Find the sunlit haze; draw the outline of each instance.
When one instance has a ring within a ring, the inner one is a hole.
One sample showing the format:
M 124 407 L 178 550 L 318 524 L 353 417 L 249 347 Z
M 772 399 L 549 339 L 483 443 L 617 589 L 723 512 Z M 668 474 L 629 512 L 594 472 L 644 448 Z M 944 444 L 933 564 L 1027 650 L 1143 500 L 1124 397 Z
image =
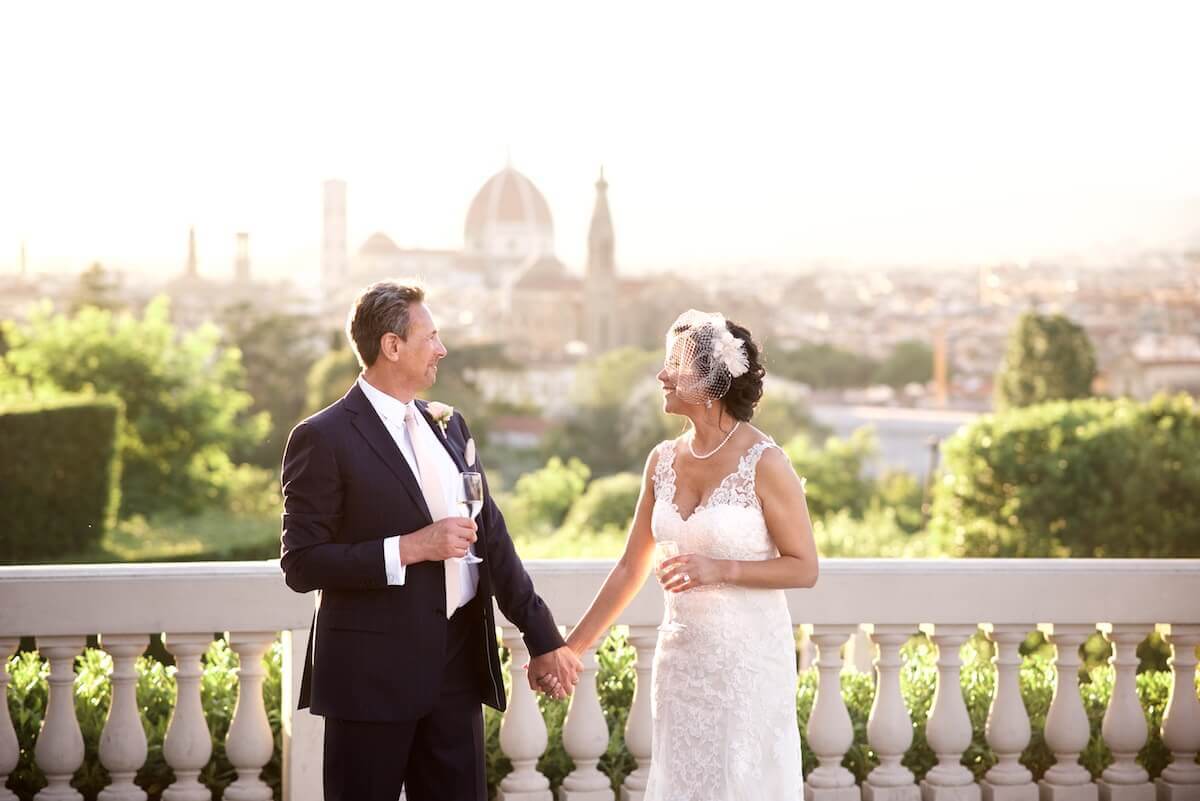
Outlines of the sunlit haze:
M 346 179 L 351 249 L 380 229 L 402 246 L 459 248 L 467 205 L 479 187 L 508 158 L 544 192 L 554 217 L 559 257 L 576 269 L 583 263 L 595 179 L 602 164 L 608 178 L 620 269 L 630 271 L 751 264 L 771 267 L 1028 258 L 1200 241 L 1200 104 L 1196 104 L 1200 6 L 1145 4 L 931 4 L 712 5 L 636 3 L 326 4 L 320 12 L 296 4 L 235 3 L 7 4 L 0 14 L 0 108 L 0 273 L 13 273 L 24 241 L 31 271 L 79 271 L 92 261 L 123 269 L 177 272 L 185 261 L 188 226 L 196 226 L 201 274 L 228 274 L 236 231 L 250 231 L 255 271 L 311 281 L 318 271 L 322 180 Z

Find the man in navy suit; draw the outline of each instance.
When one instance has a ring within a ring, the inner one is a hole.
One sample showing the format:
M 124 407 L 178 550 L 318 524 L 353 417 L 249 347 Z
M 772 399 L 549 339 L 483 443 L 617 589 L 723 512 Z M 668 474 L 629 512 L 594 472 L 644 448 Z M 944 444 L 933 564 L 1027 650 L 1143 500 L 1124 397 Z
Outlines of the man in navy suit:
M 326 801 L 396 801 L 403 785 L 410 801 L 486 801 L 481 703 L 503 710 L 505 701 L 493 613 L 493 597 L 509 620 L 520 628 L 530 653 L 530 685 L 562 698 L 573 688 L 583 665 L 564 644 L 554 620 L 516 554 L 501 513 L 487 492 L 478 523 L 460 512 L 458 489 L 461 471 L 482 469 L 466 463 L 470 433 L 463 417 L 451 411 L 436 419 L 416 395 L 432 386 L 445 351 L 421 288 L 382 281 L 367 288 L 355 302 L 347 330 L 364 371 L 342 399 L 300 423 L 289 436 L 281 471 L 284 500 L 281 563 L 288 586 L 298 592 L 317 591 L 317 609 L 310 634 L 299 705 L 325 717 L 324 784 Z

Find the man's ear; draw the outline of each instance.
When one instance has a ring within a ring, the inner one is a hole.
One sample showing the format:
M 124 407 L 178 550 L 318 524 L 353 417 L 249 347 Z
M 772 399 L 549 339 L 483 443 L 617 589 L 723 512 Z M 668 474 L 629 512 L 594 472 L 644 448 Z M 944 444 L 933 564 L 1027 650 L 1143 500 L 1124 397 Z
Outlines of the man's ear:
M 380 355 L 393 363 L 398 360 L 401 347 L 403 346 L 403 342 L 398 335 L 392 332 L 387 332 L 381 336 L 380 343 Z

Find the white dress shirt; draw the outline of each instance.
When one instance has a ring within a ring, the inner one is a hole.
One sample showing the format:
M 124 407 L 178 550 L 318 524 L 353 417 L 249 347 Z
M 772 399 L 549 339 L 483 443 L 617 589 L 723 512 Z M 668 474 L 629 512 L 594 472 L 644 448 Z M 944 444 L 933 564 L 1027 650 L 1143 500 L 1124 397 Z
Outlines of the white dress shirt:
M 463 513 L 457 489 L 461 481 L 459 468 L 444 448 L 441 432 L 435 432 L 413 402 L 406 403 L 376 388 L 360 375 L 357 382 L 402 454 L 419 484 L 420 476 L 413 446 L 410 442 L 405 422 L 407 410 L 411 406 L 416 417 L 418 436 L 426 438 L 427 451 L 435 454 L 436 466 L 439 471 L 447 509 Z M 404 585 L 407 567 L 401 563 L 397 535 L 382 540 L 388 585 Z M 461 577 L 461 589 L 460 608 L 476 596 L 478 583 L 478 568 L 461 560 L 452 560 L 447 569 L 458 569 Z

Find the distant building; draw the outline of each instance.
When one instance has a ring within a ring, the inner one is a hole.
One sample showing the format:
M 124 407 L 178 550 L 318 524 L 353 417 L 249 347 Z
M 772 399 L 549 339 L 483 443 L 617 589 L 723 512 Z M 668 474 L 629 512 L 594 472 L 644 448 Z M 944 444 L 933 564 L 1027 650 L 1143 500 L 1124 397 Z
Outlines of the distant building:
M 1145 335 L 1133 347 L 1101 372 L 1097 384 L 1100 392 L 1146 400 L 1161 392 L 1171 393 L 1184 392 L 1200 397 L 1200 337 L 1178 335 L 1170 336 Z
M 192 329 L 204 323 L 216 321 L 223 310 L 240 305 L 297 313 L 307 313 L 311 311 L 309 302 L 298 295 L 286 281 L 264 281 L 255 279 L 251 270 L 249 234 L 241 231 L 235 234 L 235 251 L 232 269 L 226 278 L 201 275 L 195 228 L 189 230 L 187 253 L 183 271 L 167 281 L 163 289 L 170 299 L 172 322 L 184 329 Z
M 655 331 L 648 344 L 657 345 L 667 324 L 684 308 L 679 306 L 680 295 L 649 291 L 655 281 L 621 279 L 615 257 L 615 234 L 603 171 L 595 185 L 596 196 L 589 232 L 586 265 L 581 274 L 572 270 L 557 256 L 553 218 L 545 197 L 528 177 L 509 165 L 486 180 L 473 197 L 465 219 L 463 247 L 459 250 L 404 249 L 383 232 L 372 233 L 351 258 L 343 274 L 340 247 L 345 228 L 345 183 L 326 182 L 325 241 L 322 270 L 329 325 L 340 325 L 354 296 L 366 285 L 385 278 L 419 276 L 430 289 L 440 325 L 461 340 L 504 341 L 507 355 L 522 364 L 572 363 L 585 356 L 600 354 L 622 346 L 647 344 L 646 330 Z

